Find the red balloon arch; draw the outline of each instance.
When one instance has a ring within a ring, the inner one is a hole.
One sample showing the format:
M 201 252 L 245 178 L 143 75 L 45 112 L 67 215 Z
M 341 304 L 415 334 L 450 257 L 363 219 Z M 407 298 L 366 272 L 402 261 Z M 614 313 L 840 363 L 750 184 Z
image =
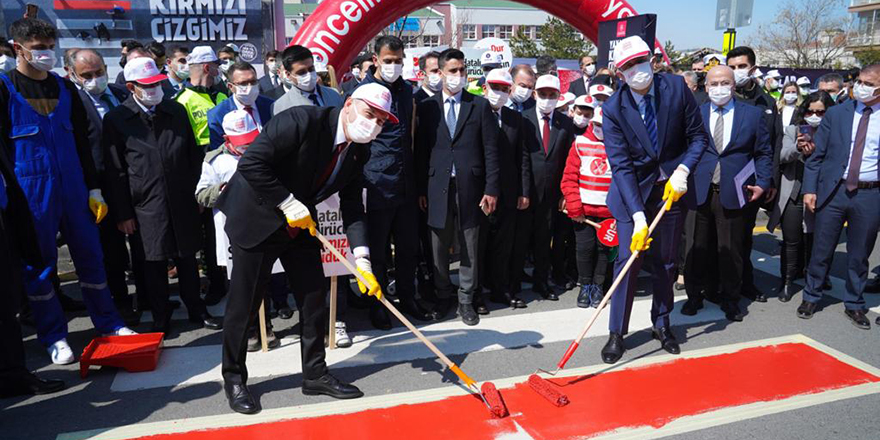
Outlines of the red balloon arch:
M 318 60 L 334 66 L 340 76 L 358 53 L 375 35 L 398 19 L 412 12 L 439 2 L 439 0 L 324 0 L 303 24 L 291 43 L 300 45 L 310 48 Z M 556 16 L 569 23 L 594 42 L 598 39 L 598 25 L 600 21 L 622 18 L 638 14 L 626 0 L 517 0 L 518 2 L 530 5 Z M 656 46 L 663 50 L 659 42 Z

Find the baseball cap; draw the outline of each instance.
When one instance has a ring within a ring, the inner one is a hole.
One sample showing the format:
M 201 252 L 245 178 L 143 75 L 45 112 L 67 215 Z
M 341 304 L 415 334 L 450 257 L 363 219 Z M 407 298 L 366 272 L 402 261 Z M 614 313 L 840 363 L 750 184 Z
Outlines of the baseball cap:
M 230 144 L 237 146 L 247 145 L 251 144 L 260 132 L 250 114 L 244 110 L 236 109 L 226 114 L 223 119 L 222 126 L 224 132 Z
M 613 91 L 611 87 L 603 84 L 595 84 L 590 87 L 589 92 L 591 96 L 601 95 L 610 96 L 612 95 Z
M 779 70 L 774 69 L 769 71 L 766 76 L 768 78 L 781 78 L 782 76 L 779 71 Z
M 488 73 L 486 79 L 486 83 L 493 84 L 498 84 L 505 85 L 509 86 L 513 84 L 512 78 L 508 70 L 504 69 L 494 69 Z
M 564 106 L 569 104 L 574 101 L 575 97 L 574 93 L 568 92 L 566 93 L 560 94 L 557 103 L 556 108 L 564 107 Z
M 502 63 L 502 55 L 499 53 L 491 51 L 485 51 L 481 56 L 481 66 L 484 67 L 489 66 L 493 66 L 500 67 Z
M 595 111 L 592 120 L 591 118 L 591 122 L 599 124 L 603 124 L 602 112 L 602 108 L 600 107 Z
M 613 51 L 613 57 L 615 65 L 619 67 L 619 68 L 627 63 L 627 62 L 639 57 L 650 56 L 652 53 L 646 42 L 640 36 L 630 36 L 618 42 Z
M 391 112 L 391 105 L 392 97 L 390 91 L 385 87 L 376 83 L 369 83 L 357 88 L 351 96 L 352 99 L 359 99 L 371 107 L 387 114 L 389 121 L 395 124 L 399 122 L 398 118 Z
M 574 105 L 584 107 L 596 108 L 596 100 L 592 96 L 588 95 L 581 95 L 574 100 Z
M 558 77 L 548 74 L 546 74 L 539 77 L 536 83 L 535 90 L 545 88 L 549 88 L 554 89 L 558 91 L 560 90 L 560 82 Z
M 124 68 L 124 78 L 126 82 L 136 82 L 143 85 L 152 85 L 166 79 L 166 75 L 162 74 L 158 69 L 153 59 L 149 57 L 138 57 L 127 62 Z
M 186 58 L 188 64 L 193 64 L 214 63 L 219 64 L 219 61 L 215 52 L 210 46 L 195 46 Z
M 799 86 L 807 86 L 811 85 L 811 82 L 809 78 L 805 76 L 801 76 L 801 77 L 797 79 L 796 84 Z
M 240 52 L 240 50 L 239 46 L 234 43 L 229 43 L 224 46 L 232 49 L 236 54 Z

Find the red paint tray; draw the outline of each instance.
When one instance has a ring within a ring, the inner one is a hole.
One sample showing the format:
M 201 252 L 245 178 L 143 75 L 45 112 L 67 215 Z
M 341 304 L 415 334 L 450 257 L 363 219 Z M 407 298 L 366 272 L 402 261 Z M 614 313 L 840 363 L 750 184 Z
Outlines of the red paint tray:
M 86 378 L 90 366 L 94 365 L 115 367 L 122 368 L 129 372 L 138 372 L 151 371 L 156 368 L 163 343 L 164 333 L 147 333 L 142 334 L 123 336 L 106 336 L 93 339 L 83 351 L 80 362 L 80 372 L 81 378 Z

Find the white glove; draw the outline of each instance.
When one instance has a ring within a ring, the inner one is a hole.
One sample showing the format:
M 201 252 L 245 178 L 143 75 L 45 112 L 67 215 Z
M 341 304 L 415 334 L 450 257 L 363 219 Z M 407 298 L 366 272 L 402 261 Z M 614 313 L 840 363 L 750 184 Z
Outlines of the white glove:
M 638 231 L 647 227 L 646 217 L 643 211 L 635 212 L 632 217 L 634 225 L 633 231 Z
M 363 256 L 359 257 L 356 257 L 355 262 L 356 267 L 360 270 L 366 272 L 372 273 L 372 269 L 371 262 L 368 256 Z
M 649 236 L 649 231 L 644 212 L 640 211 L 633 215 L 634 228 L 633 229 L 633 234 L 631 238 L 630 249 L 633 252 L 640 251 L 645 251 L 649 249 L 652 240 Z
M 292 228 L 308 229 L 313 237 L 316 233 L 316 224 L 313 220 L 307 207 L 291 195 L 277 206 L 283 213 L 289 226 Z
M 358 286 L 361 292 L 375 297 L 381 301 L 383 294 L 376 278 L 372 271 L 372 268 L 370 260 L 367 256 L 360 256 L 355 259 L 355 263 L 360 274 L 368 283 L 366 286 L 361 280 L 361 276 L 357 278 L 358 282 Z
M 689 171 L 687 167 L 683 165 L 679 165 L 673 173 L 669 180 L 670 183 L 675 192 L 683 194 L 687 191 L 687 179 L 689 175 Z

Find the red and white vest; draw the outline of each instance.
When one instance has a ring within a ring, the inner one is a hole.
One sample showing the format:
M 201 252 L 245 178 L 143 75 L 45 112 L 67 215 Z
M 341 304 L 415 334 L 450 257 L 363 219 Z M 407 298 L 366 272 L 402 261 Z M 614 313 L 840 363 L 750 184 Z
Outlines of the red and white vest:
M 583 135 L 579 135 L 575 141 L 575 147 L 581 161 L 579 181 L 579 189 L 581 201 L 584 205 L 606 206 L 606 197 L 610 186 L 612 173 L 607 158 L 603 142 L 594 141 Z

